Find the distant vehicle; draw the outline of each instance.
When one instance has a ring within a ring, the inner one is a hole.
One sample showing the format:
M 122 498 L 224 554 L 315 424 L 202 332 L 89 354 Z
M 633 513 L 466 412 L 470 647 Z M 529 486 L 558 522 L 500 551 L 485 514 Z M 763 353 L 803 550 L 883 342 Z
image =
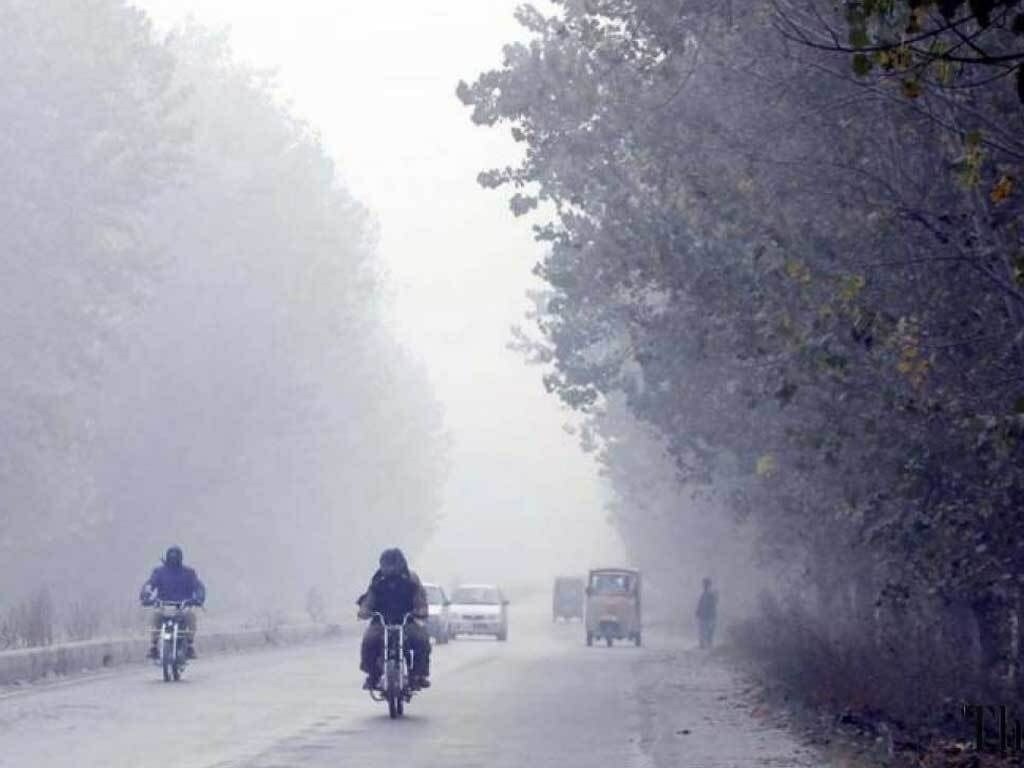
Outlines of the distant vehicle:
M 557 621 L 560 618 L 570 619 L 577 618 L 582 620 L 583 616 L 585 587 L 583 579 L 571 577 L 557 577 L 554 582 L 552 603 L 553 621 Z
M 436 643 L 443 644 L 448 642 L 451 636 L 449 601 L 442 587 L 431 583 L 424 583 L 423 586 L 426 592 L 429 610 L 429 616 L 426 622 L 426 628 L 430 636 L 434 639 Z
M 498 641 L 506 641 L 508 634 L 508 601 L 496 585 L 461 585 L 452 592 L 449 614 L 451 632 L 450 637 L 454 639 L 459 635 L 494 635 Z
M 610 648 L 616 639 L 632 640 L 638 648 L 642 643 L 641 576 L 638 570 L 623 568 L 605 568 L 590 570 L 586 592 L 586 642 L 589 647 L 595 639 L 604 639 Z

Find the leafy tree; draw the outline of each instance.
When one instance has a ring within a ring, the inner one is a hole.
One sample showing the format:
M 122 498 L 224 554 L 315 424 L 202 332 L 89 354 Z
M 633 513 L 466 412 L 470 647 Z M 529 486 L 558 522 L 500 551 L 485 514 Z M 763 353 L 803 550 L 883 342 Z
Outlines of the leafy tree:
M 829 11 L 814 0 L 787 2 L 779 2 L 779 26 L 788 38 L 822 50 L 851 54 L 854 73 L 865 76 L 877 69 L 886 76 L 899 79 L 904 93 L 910 99 L 919 97 L 923 83 L 944 89 L 988 87 L 1001 80 L 1011 80 L 1020 101 L 1024 101 L 1024 46 L 1020 43 L 1024 32 L 1024 15 L 1017 0 L 850 0 L 844 4 L 846 35 L 829 18 Z
M 150 44 L 150 29 L 144 17 L 112 1 L 77 2 L 42 0 L 38 3 L 5 2 L 0 39 L 6 58 L 0 77 L 4 183 L 0 189 L 0 222 L 6 235 L 2 308 L 4 357 L 7 361 L 2 398 L 5 448 L 0 468 L 3 501 L 0 516 L 0 551 L 5 556 L 57 535 L 93 490 L 84 465 L 90 452 L 94 422 L 77 417 L 96 389 L 99 363 L 119 327 L 128 320 L 152 275 L 153 252 L 142 236 L 148 214 L 147 202 L 173 177 L 182 145 L 172 83 L 173 61 L 167 52 Z
M 987 126 L 1005 111 L 995 84 L 960 94 L 928 93 L 920 99 L 894 98 L 884 82 L 864 83 L 831 67 L 832 57 L 808 45 L 795 49 L 774 26 L 780 6 L 762 2 L 733 17 L 730 4 L 607 1 L 559 3 L 552 17 L 525 7 L 518 18 L 534 34 L 531 43 L 506 47 L 503 66 L 457 89 L 480 125 L 507 124 L 527 149 L 521 165 L 480 174 L 485 187 L 512 187 L 511 207 L 518 215 L 543 205 L 554 214 L 536 233 L 550 248 L 536 270 L 551 286 L 535 314 L 540 338 L 526 344 L 534 358 L 551 363 L 545 384 L 568 404 L 594 415 L 598 440 L 620 445 L 622 422 L 603 416 L 621 397 L 634 415 L 659 431 L 685 488 L 704 483 L 724 514 L 746 519 L 760 531 L 760 551 L 787 573 L 791 589 L 816 595 L 814 612 L 833 646 L 846 637 L 882 647 L 909 626 L 925 640 L 957 614 L 950 606 L 973 605 L 979 622 L 1006 627 L 1018 616 L 1020 548 L 989 543 L 998 530 L 992 519 L 1014 519 L 1024 483 L 1019 412 L 1021 296 L 1013 265 L 1022 244 L 1014 220 L 1021 203 L 1000 180 L 1015 145 Z M 605 454 L 625 499 L 630 499 L 627 449 Z M 907 707 L 924 708 L 931 691 L 917 690 Z M 998 670 L 979 686 L 1013 680 Z M 665 532 L 651 521 L 651 542 Z M 996 669 L 981 658 L 976 669 Z
M 3 464 L 0 577 L 24 591 L 36 580 L 75 584 L 111 595 L 142 578 L 165 547 L 176 540 L 203 572 L 223 611 L 297 607 L 310 584 L 319 584 L 329 611 L 364 576 L 368 550 L 398 539 L 413 548 L 432 527 L 446 462 L 439 410 L 422 369 L 385 329 L 375 250 L 376 230 L 370 215 L 342 186 L 315 132 L 282 106 L 271 79 L 234 61 L 225 38 L 190 25 L 157 41 L 144 15 L 117 0 L 21 2 L 0 2 L 6 23 L 0 32 L 9 64 L 0 76 L 7 166 L 0 206 L 12 244 L 5 254 L 5 356 L 11 363 L 3 400 L 9 433 Z

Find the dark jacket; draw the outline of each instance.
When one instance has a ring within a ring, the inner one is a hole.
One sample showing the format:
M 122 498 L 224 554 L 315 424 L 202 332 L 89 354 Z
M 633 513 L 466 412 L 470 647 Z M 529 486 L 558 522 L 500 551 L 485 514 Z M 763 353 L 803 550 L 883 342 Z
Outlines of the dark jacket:
M 717 594 L 713 591 L 709 590 L 702 593 L 696 611 L 696 615 L 698 619 L 705 621 L 714 621 L 717 613 Z
M 401 622 L 406 613 L 411 613 L 417 618 L 426 619 L 428 614 L 428 605 L 425 591 L 417 575 L 409 570 L 397 575 L 385 578 L 378 569 L 374 575 L 366 592 L 359 599 L 359 618 L 369 619 L 374 611 L 384 614 L 387 624 L 396 624 Z
M 140 598 L 145 602 L 149 599 L 157 599 L 167 601 L 180 601 L 189 600 L 200 606 L 205 602 L 206 594 L 205 587 L 194 569 L 185 566 L 173 567 L 163 565 L 154 569 L 148 580 L 142 587 Z

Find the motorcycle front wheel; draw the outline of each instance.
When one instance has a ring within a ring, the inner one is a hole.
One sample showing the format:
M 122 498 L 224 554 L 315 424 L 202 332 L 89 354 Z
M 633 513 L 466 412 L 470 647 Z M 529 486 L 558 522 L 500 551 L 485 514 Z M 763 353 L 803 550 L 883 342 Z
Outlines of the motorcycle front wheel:
M 401 682 L 401 677 L 397 662 L 393 661 L 389 661 L 386 666 L 385 671 L 386 696 L 388 704 L 390 718 L 395 719 L 403 714 L 403 708 Z
M 178 674 L 175 662 L 173 644 L 172 640 L 167 639 L 162 642 L 162 648 L 161 655 L 163 678 L 165 682 L 169 682 L 173 679 L 178 679 Z

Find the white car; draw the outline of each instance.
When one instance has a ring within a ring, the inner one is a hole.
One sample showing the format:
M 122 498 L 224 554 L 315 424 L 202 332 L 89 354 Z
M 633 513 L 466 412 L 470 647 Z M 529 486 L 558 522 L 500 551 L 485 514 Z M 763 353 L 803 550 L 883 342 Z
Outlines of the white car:
M 451 635 L 449 620 L 449 602 L 442 588 L 436 584 L 428 583 L 422 583 L 427 596 L 429 614 L 426 623 L 428 634 L 439 644 L 447 643 Z
M 452 594 L 449 609 L 449 626 L 452 639 L 459 635 L 493 635 L 500 641 L 508 640 L 508 601 L 497 586 L 484 584 L 471 584 L 458 586 Z

